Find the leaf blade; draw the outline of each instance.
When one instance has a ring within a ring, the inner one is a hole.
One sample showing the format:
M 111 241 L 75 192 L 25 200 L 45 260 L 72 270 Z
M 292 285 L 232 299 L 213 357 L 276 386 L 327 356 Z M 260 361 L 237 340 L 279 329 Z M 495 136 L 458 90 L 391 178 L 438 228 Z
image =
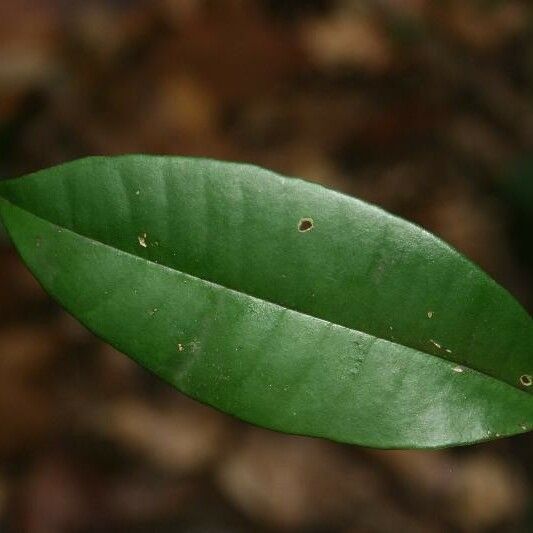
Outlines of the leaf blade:
M 91 329 L 143 363 L 185 393 L 249 421 L 283 431 L 313 435 L 377 447 L 434 447 L 482 440 L 529 430 L 533 416 L 531 397 L 524 392 L 468 368 L 456 373 L 456 362 L 309 315 L 240 291 L 236 291 L 155 262 L 167 256 L 142 257 L 155 252 L 153 241 L 145 248 L 139 244 L 139 222 L 134 232 L 119 236 L 127 245 L 120 251 L 84 235 L 71 212 L 59 214 L 72 231 L 42 218 L 3 199 L 0 212 L 21 254 L 46 289 Z M 180 377 L 180 363 L 191 351 L 203 355 Z M 19 190 L 19 197 L 11 191 L 10 199 L 20 205 L 29 202 Z M 45 194 L 29 186 L 25 193 L 42 199 Z M 91 291 L 74 291 L 81 279 Z M 153 351 L 155 339 L 165 339 L 165 345 Z M 176 276 L 186 281 L 177 293 Z M 190 316 L 179 312 L 185 300 Z M 313 235 L 297 234 L 297 221 L 291 228 L 299 238 Z M 147 228 L 151 236 L 164 229 Z M 314 211 L 316 223 L 326 219 Z M 14 180 L 10 186 L 20 187 L 21 180 Z M 125 275 L 138 273 L 134 282 Z M 115 287 L 124 287 L 124 292 L 113 293 Z M 218 315 L 212 312 L 216 305 L 221 306 Z M 213 257 L 219 257 L 222 251 L 217 248 Z M 211 211 L 212 221 L 221 219 Z M 40 175 L 37 181 L 50 183 Z M 139 189 L 129 187 L 133 195 Z M 465 390 L 469 403 L 465 408 Z M 209 243 L 213 237 L 202 237 Z

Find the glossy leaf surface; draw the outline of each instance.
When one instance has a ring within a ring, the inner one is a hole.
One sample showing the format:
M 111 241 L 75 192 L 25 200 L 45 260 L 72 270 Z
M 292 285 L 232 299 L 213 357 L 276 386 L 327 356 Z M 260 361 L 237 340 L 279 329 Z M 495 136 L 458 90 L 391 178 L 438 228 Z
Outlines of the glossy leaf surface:
M 436 447 L 480 441 L 530 430 L 533 426 L 533 330 L 531 318 L 507 292 L 456 251 L 426 231 L 370 205 L 312 183 L 282 176 L 251 166 L 188 158 L 126 156 L 114 158 L 88 158 L 0 184 L 0 214 L 20 254 L 45 289 L 91 330 L 188 395 L 252 423 L 282 431 L 377 447 Z

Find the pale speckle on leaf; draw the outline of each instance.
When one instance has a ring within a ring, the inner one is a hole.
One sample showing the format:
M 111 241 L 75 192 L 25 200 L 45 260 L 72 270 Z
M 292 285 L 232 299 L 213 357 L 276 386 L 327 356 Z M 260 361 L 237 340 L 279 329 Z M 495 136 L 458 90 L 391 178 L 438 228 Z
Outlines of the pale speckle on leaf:
M 142 234 L 138 236 L 138 241 L 141 247 L 147 248 L 147 234 L 145 233 Z
M 192 340 L 188 345 L 191 352 L 196 352 L 200 350 L 201 346 L 200 342 L 196 340 Z

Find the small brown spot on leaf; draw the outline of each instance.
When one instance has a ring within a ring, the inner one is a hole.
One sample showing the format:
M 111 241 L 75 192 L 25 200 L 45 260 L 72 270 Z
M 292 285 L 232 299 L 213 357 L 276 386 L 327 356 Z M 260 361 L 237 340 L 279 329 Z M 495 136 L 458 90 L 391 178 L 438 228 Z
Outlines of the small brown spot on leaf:
M 301 233 L 310 231 L 314 227 L 314 223 L 312 219 L 310 218 L 301 218 L 298 224 L 298 231 L 303 232 Z
M 521 385 L 525 387 L 530 387 L 532 384 L 533 386 L 533 378 L 531 375 L 525 374 L 521 376 L 520 376 L 519 380 Z

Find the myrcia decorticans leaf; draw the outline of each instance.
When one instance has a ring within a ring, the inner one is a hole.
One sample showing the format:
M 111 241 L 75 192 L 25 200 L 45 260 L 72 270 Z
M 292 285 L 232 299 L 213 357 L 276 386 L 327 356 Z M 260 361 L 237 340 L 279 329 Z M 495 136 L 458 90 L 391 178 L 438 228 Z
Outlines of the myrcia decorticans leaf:
M 88 328 L 187 395 L 254 424 L 281 431 L 382 448 L 426 448 L 471 443 L 523 432 L 533 429 L 533 329 L 531 316 L 501 287 L 452 248 L 420 228 L 368 204 L 308 182 L 278 175 L 253 166 L 179 157 L 127 156 L 88 158 L 0 183 L 0 215 L 22 258 L 46 290 Z

